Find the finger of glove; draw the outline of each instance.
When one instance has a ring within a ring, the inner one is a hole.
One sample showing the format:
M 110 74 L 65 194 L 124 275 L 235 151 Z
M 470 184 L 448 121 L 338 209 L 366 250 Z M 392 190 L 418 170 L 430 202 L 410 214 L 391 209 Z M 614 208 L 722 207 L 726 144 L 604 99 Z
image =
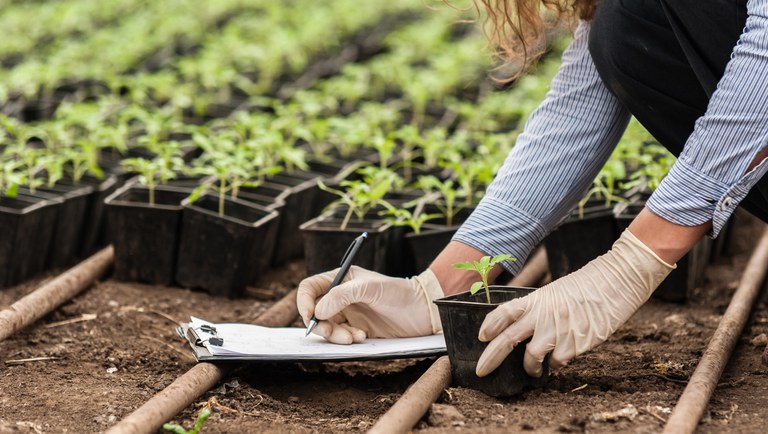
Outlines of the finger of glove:
M 331 323 L 333 328 L 330 334 L 325 338 L 330 342 L 336 344 L 348 345 L 357 342 L 362 342 L 365 338 L 366 335 L 364 331 L 348 325 L 349 324 L 339 324 Z
M 318 298 L 327 293 L 330 285 L 333 279 L 338 272 L 338 269 L 315 275 L 302 280 L 299 285 L 297 291 L 297 309 L 305 324 L 309 322 L 315 310 L 315 305 Z
M 577 348 L 574 336 L 569 336 L 566 338 L 562 339 L 554 349 L 549 359 L 550 366 L 555 369 L 563 367 L 578 355 L 576 348 Z
M 545 358 L 555 347 L 555 340 L 554 336 L 536 333 L 530 342 L 526 345 L 526 349 L 523 360 L 524 368 L 528 375 L 535 378 L 540 378 L 543 373 L 543 362 Z
M 362 303 L 369 304 L 375 297 L 373 293 L 378 289 L 373 289 L 367 290 L 365 283 L 358 280 L 354 280 L 341 284 L 335 288 L 319 301 L 315 307 L 315 315 L 320 319 L 325 319 L 330 318 L 337 314 L 350 305 L 357 303 Z
M 519 343 L 533 335 L 533 327 L 521 322 L 518 322 L 506 328 L 493 339 L 484 350 L 479 359 L 476 368 L 476 374 L 480 377 L 486 376 L 495 370 L 506 358 Z
M 495 309 L 491 313 L 487 314 L 479 330 L 479 340 L 483 342 L 487 342 L 491 341 L 516 321 L 519 320 L 526 311 L 528 304 L 528 297 L 526 296 L 500 305 Z
M 320 321 L 317 326 L 313 329 L 313 333 L 321 337 L 334 344 L 348 345 L 354 343 L 357 335 L 358 342 L 360 342 L 360 334 L 362 331 L 362 336 L 365 336 L 365 332 L 345 324 L 334 323 L 330 321 Z
M 360 343 L 364 341 L 368 337 L 365 331 L 356 327 L 352 326 L 347 323 L 339 323 L 338 326 L 342 327 L 348 331 L 351 335 L 354 343 Z

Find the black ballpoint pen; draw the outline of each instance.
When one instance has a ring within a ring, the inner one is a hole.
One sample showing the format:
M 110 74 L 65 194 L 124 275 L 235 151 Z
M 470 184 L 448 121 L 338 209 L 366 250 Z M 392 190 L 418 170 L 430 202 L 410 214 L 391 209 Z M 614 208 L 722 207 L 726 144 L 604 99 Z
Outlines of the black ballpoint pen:
M 354 239 L 352 243 L 347 250 L 344 255 L 341 262 L 340 269 L 336 276 L 330 285 L 327 292 L 341 283 L 349 269 L 355 256 L 366 239 L 367 239 L 368 233 L 364 231 L 361 235 Z M 319 321 L 314 314 L 313 315 L 308 324 L 305 337 L 310 334 Z

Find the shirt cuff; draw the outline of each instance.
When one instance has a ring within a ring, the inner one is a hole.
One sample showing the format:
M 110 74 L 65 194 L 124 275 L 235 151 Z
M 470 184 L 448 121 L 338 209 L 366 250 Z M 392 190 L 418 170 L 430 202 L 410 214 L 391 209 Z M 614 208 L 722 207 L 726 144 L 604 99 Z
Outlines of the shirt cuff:
M 452 241 L 457 241 L 472 247 L 486 255 L 510 254 L 517 260 L 502 262 L 502 266 L 513 275 L 517 275 L 523 266 L 529 254 L 540 242 L 546 235 L 546 231 L 537 219 L 518 209 L 508 204 L 486 196 L 481 201 L 469 217 L 461 226 L 454 236 Z
M 698 171 L 681 159 L 679 159 L 647 202 L 646 207 L 652 212 L 668 221 L 683 226 L 696 226 L 712 220 L 712 230 L 709 235 L 713 238 L 717 236 L 739 204 L 746 196 L 752 187 L 766 172 L 768 160 L 762 162 L 751 171 L 739 179 L 732 185 L 708 176 Z

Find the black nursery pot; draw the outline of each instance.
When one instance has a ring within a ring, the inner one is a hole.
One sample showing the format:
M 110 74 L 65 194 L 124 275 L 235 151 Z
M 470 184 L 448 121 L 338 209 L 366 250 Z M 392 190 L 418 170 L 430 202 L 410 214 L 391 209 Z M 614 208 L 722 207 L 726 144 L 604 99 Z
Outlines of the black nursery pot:
M 340 229 L 342 219 L 330 214 L 325 214 L 308 221 L 300 225 L 300 232 L 303 237 L 304 243 L 305 262 L 308 274 L 311 275 L 332 270 L 340 266 L 343 256 L 352 241 L 363 232 L 368 232 L 368 238 L 360 249 L 353 264 L 374 271 L 385 273 L 387 264 L 387 250 L 390 237 L 389 233 L 392 226 L 380 220 L 351 221 L 345 230 Z
M 593 205 L 589 204 L 583 209 L 582 216 L 577 209 L 555 230 L 546 237 L 544 241 L 546 249 L 549 269 L 553 279 L 564 276 L 582 267 L 595 258 L 609 251 L 616 239 L 616 224 L 612 206 L 606 206 L 602 203 Z
M 435 258 L 446 246 L 451 240 L 459 226 L 447 226 L 424 224 L 419 234 L 413 232 L 405 234 L 404 239 L 405 250 L 404 255 L 408 263 L 409 269 L 408 273 L 412 275 L 424 270 L 428 267 Z
M 105 200 L 109 224 L 110 238 L 115 251 L 114 275 L 117 280 L 131 281 L 167 285 L 173 282 L 177 257 L 178 240 L 182 211 L 181 202 L 188 196 L 191 190 L 166 186 L 158 186 L 155 190 L 155 206 L 149 205 L 149 191 L 145 186 L 134 184 L 124 186 Z
M 50 201 L 37 197 L 31 197 L 20 195 L 14 198 L 6 197 L 0 197 L 0 250 L 0 287 L 15 285 L 27 278 L 43 270 L 51 240 L 55 219 L 61 202 Z
M 241 295 L 248 284 L 257 280 L 268 264 L 276 242 L 278 212 L 240 200 L 225 199 L 224 216 L 218 214 L 218 196 L 205 194 L 194 203 L 190 203 L 188 199 L 183 202 L 182 224 L 176 273 L 176 282 L 185 287 L 204 289 L 215 295 L 235 297 Z
M 17 198 L 27 197 L 39 200 L 45 200 L 53 206 L 46 212 L 44 220 L 40 224 L 35 234 L 30 235 L 30 240 L 36 248 L 36 252 L 28 266 L 28 272 L 22 279 L 32 276 L 48 269 L 50 261 L 50 256 L 55 245 L 55 237 L 59 227 L 64 227 L 67 222 L 62 222 L 61 210 L 66 200 L 60 194 L 47 191 L 37 188 L 33 194 L 28 187 L 20 187 Z
M 63 200 L 58 212 L 51 245 L 47 260 L 47 268 L 62 268 L 70 266 L 78 261 L 85 221 L 85 217 L 88 210 L 89 200 L 93 190 L 92 186 L 74 183 L 70 181 L 62 180 L 52 187 L 40 188 L 40 191 L 59 197 Z
M 454 385 L 476 389 L 493 397 L 507 397 L 519 394 L 526 388 L 541 385 L 547 380 L 548 372 L 545 365 L 544 375 L 538 379 L 530 377 L 524 370 L 523 365 L 525 346 L 530 339 L 520 343 L 502 363 L 499 367 L 487 376 L 480 378 L 475 373 L 477 363 L 482 353 L 488 344 L 478 340 L 479 331 L 485 316 L 500 304 L 529 294 L 536 289 L 530 288 L 492 285 L 490 288 L 491 304 L 487 304 L 485 291 L 481 290 L 473 296 L 469 291 L 434 300 L 438 307 L 451 366 L 452 376 Z
M 439 219 L 431 220 L 423 225 L 419 234 L 413 232 L 405 234 L 404 239 L 404 256 L 409 265 L 411 275 L 418 273 L 426 269 L 440 252 L 446 247 L 460 226 L 468 217 L 475 207 L 463 208 L 463 209 L 456 213 L 450 226 L 445 225 L 445 219 Z M 424 210 L 425 213 L 436 213 L 439 211 L 428 205 Z
M 80 257 L 86 257 L 92 255 L 107 244 L 108 236 L 106 217 L 104 205 L 104 200 L 121 186 L 123 181 L 114 175 L 110 175 L 101 180 L 89 176 L 82 179 L 81 184 L 92 186 L 93 190 L 88 200 L 88 207 L 86 212 L 80 249 Z
M 272 265 L 279 266 L 290 260 L 302 257 L 304 252 L 301 234 L 299 230 L 300 225 L 313 217 L 318 215 L 326 203 L 321 203 L 320 196 L 321 191 L 317 185 L 317 181 L 323 177 L 319 174 L 308 172 L 296 172 L 289 174 L 278 174 L 269 178 L 270 183 L 286 186 L 289 193 L 284 199 L 285 205 L 283 215 L 280 222 L 280 232 L 279 236 L 280 242 L 276 244 L 272 262 Z

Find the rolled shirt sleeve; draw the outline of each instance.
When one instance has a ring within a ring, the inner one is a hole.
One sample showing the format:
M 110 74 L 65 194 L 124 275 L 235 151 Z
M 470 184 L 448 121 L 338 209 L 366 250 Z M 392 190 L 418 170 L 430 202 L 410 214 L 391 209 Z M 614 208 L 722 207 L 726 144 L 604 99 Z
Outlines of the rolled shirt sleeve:
M 604 85 L 598 75 L 588 50 L 589 23 L 582 21 L 577 28 L 573 41 L 563 55 L 563 61 L 542 104 L 532 113 L 514 147 L 473 213 L 452 238 L 489 255 L 508 253 L 518 260 L 503 263 L 506 269 L 514 274 L 518 273 L 530 252 L 570 211 L 584 194 L 618 142 L 630 118 L 630 114 Z
M 684 226 L 693 226 L 712 221 L 713 227 L 710 236 L 715 237 L 750 190 L 768 170 L 765 160 L 748 172 L 747 168 L 756 155 L 768 145 L 768 0 L 750 0 L 747 6 L 748 15 L 744 31 L 733 51 L 731 58 L 703 116 L 697 120 L 693 133 L 689 137 L 679 158 L 647 203 L 648 210 L 669 221 Z

